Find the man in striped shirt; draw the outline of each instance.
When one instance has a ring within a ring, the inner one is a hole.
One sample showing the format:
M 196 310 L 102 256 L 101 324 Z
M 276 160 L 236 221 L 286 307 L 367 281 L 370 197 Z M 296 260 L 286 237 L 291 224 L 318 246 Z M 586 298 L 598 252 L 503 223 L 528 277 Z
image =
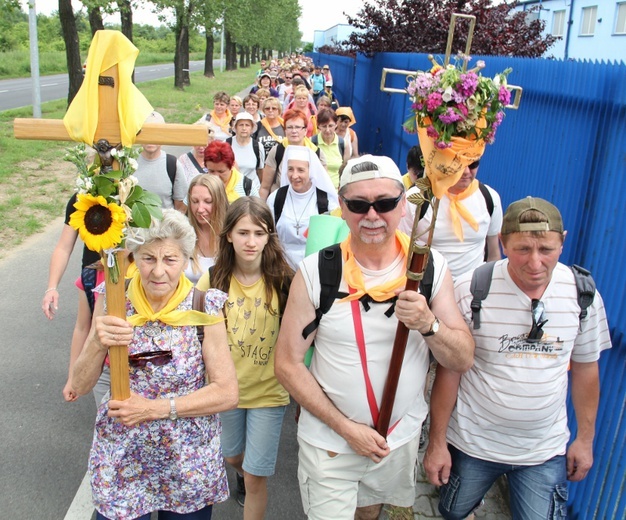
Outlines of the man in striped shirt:
M 434 485 L 441 486 L 439 510 L 445 519 L 462 519 L 471 514 L 496 479 L 505 473 L 508 477 L 512 518 L 539 519 L 566 517 L 567 481 L 581 481 L 594 463 L 592 450 L 599 393 L 598 361 L 601 351 L 611 347 L 603 300 L 598 292 L 582 321 L 577 288 L 572 270 L 559 262 L 566 233 L 559 210 L 544 199 L 528 197 L 510 205 L 504 216 L 500 237 L 506 259 L 495 262 L 489 294 L 482 302 L 479 328 L 472 328 L 471 290 L 472 273 L 464 274 L 455 281 L 455 293 L 458 305 L 474 336 L 476 347 L 473 367 L 462 375 L 439 366 L 432 393 L 430 439 L 424 462 L 428 477 Z M 577 436 L 569 447 L 566 402 L 568 386 L 568 368 L 571 376 L 571 394 L 578 426 Z

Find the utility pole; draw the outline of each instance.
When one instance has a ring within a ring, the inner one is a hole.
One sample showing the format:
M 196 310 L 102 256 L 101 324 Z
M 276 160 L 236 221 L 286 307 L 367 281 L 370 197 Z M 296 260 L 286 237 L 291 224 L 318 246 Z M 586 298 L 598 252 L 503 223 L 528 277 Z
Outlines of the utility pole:
M 29 29 L 30 51 L 30 63 L 32 83 L 32 91 L 33 113 L 33 118 L 41 118 L 42 114 L 41 109 L 41 92 L 39 70 L 39 62 L 38 39 L 35 0 L 29 0 Z

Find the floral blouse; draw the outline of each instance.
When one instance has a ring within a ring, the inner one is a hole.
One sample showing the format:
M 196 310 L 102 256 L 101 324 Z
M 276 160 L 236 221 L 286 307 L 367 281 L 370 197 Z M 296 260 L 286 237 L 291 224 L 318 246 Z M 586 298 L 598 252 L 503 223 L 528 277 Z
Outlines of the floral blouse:
M 98 408 L 89 466 L 93 498 L 96 509 L 110 519 L 132 519 L 156 510 L 166 510 L 178 513 L 190 513 L 227 499 L 229 495 L 227 479 L 220 444 L 221 424 L 216 414 L 202 417 L 157 420 L 144 422 L 129 428 L 107 416 L 109 394 Z M 143 359 L 140 363 L 130 362 L 130 387 L 133 392 L 150 399 L 175 397 L 192 393 L 205 385 L 205 370 L 200 343 L 194 326 L 173 327 L 160 322 L 149 322 L 134 329 L 134 336 L 129 346 L 129 356 L 148 352 L 171 351 L 171 358 L 156 357 Z M 226 295 L 216 290 L 206 291 L 205 308 L 210 315 L 220 311 Z M 192 290 L 176 310 L 188 310 L 192 308 Z M 127 299 L 126 316 L 135 315 L 135 310 Z

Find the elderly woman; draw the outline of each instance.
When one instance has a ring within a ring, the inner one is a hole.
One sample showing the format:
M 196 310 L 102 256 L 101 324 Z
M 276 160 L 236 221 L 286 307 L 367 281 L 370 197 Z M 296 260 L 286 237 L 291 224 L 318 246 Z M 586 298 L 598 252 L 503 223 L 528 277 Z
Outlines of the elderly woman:
M 253 116 L 253 122 L 257 124 L 261 121 L 260 106 L 259 97 L 255 94 L 248 94 L 243 101 L 244 105 L 244 110 Z
M 228 499 L 228 486 L 220 448 L 220 423 L 216 413 L 236 408 L 238 401 L 238 388 L 235 370 L 229 351 L 224 321 L 218 317 L 226 295 L 215 291 L 206 291 L 203 311 L 193 310 L 194 288 L 183 273 L 195 243 L 195 233 L 185 217 L 175 210 L 163 210 L 163 221 L 154 221 L 149 229 L 138 229 L 140 239 L 129 245 L 138 269 L 128 285 L 126 297 L 126 319 L 105 315 L 104 297 L 97 300 L 92 328 L 84 349 L 75 364 L 73 384 L 78 396 L 89 392 L 98 380 L 109 346 L 128 345 L 131 396 L 126 400 L 104 400 L 99 407 L 89 462 L 93 498 L 99 519 L 138 518 L 149 519 L 152 511 L 169 511 L 179 514 L 175 518 L 211 519 L 212 504 Z M 198 340 L 198 326 L 204 326 L 204 341 Z
M 187 216 L 196 233 L 196 244 L 184 274 L 194 283 L 197 282 L 201 275 L 214 265 L 219 237 L 228 207 L 228 202 L 224 186 L 220 179 L 216 175 L 206 174 L 195 177 L 190 184 L 187 199 L 188 203 Z
M 234 118 L 240 111 L 241 111 L 243 106 L 243 102 L 241 98 L 239 96 L 235 95 L 230 97 L 229 109 Z
M 285 149 L 285 154 L 281 167 L 281 187 L 268 197 L 267 203 L 271 210 L 274 218 L 277 233 L 292 268 L 296 270 L 300 261 L 304 258 L 306 242 L 306 233 L 310 216 L 329 212 L 338 207 L 338 199 L 336 191 L 326 171 L 316 154 L 310 148 L 302 146 L 290 146 Z
M 262 106 L 265 117 L 261 120 L 261 124 L 256 133 L 259 144 L 263 146 L 266 158 L 273 146 L 282 141 L 285 135 L 283 120 L 280 116 L 281 112 L 281 105 L 277 98 L 267 98 Z
M 203 115 L 199 121 L 205 121 L 212 130 L 213 130 L 215 139 L 222 141 L 224 141 L 232 135 L 231 128 L 231 121 L 233 117 L 229 109 L 230 97 L 226 92 L 220 91 L 215 94 L 213 99 L 214 109 Z
M 267 89 L 270 96 L 278 98 L 279 94 L 272 84 L 272 80 L 271 76 L 269 72 L 262 72 L 258 78 L 258 82 L 257 85 L 253 86 L 249 93 L 255 94 L 261 89 Z
M 306 136 L 311 137 L 317 133 L 317 129 L 316 116 L 317 110 L 314 104 L 309 99 L 309 93 L 307 89 L 303 87 L 296 87 L 294 94 L 294 100 L 289 104 L 288 109 L 294 109 L 299 110 L 306 115 Z

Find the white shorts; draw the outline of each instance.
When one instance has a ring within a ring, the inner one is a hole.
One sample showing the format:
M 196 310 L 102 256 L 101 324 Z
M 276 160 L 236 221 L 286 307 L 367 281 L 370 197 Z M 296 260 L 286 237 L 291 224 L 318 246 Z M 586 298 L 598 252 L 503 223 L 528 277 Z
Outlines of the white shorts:
M 388 504 L 404 507 L 412 507 L 415 500 L 415 484 L 419 439 L 419 434 L 414 439 L 394 450 L 378 464 L 368 458 L 353 453 L 332 455 L 327 451 L 313 446 L 299 438 L 299 460 L 298 475 L 303 509 L 309 520 L 354 520 L 355 508 L 380 504 Z

